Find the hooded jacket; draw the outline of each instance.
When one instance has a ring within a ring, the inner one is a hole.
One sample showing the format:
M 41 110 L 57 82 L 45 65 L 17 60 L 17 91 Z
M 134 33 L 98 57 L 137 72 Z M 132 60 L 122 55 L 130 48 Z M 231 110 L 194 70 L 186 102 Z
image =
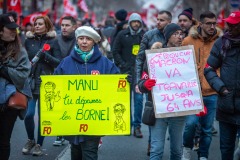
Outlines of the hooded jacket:
M 192 45 L 194 46 L 196 61 L 197 64 L 199 77 L 201 85 L 202 94 L 203 96 L 207 96 L 212 95 L 217 93 L 210 87 L 204 76 L 204 69 L 206 65 L 207 61 L 208 56 L 209 58 L 210 52 L 214 43 L 219 36 L 220 34 L 220 30 L 216 30 L 214 35 L 209 37 L 208 39 L 204 39 L 201 34 L 201 28 L 198 26 L 194 26 L 190 29 L 189 34 L 186 38 L 185 37 L 182 43 L 183 46 L 188 45 Z
M 133 50 L 135 46 L 140 48 L 140 45 L 144 32 L 142 29 L 143 26 L 142 21 L 140 15 L 134 13 L 130 16 L 129 21 L 129 27 L 126 29 L 119 32 L 115 40 L 112 51 L 113 53 L 114 61 L 116 64 L 120 69 L 121 73 L 126 73 L 133 74 L 135 65 L 136 55 L 138 54 L 138 50 L 135 54 Z M 133 21 L 139 21 L 141 24 L 141 26 L 138 31 L 135 31 L 132 29 L 130 23 Z

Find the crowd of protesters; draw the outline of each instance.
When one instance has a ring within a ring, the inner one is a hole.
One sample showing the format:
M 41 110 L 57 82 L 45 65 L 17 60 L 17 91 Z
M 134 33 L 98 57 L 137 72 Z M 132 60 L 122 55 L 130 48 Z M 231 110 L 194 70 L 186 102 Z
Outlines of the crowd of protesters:
M 240 73 L 239 68 L 240 54 L 240 11 L 233 11 L 225 20 L 226 28 L 220 29 L 217 25 L 216 15 L 210 11 L 203 11 L 199 17 L 194 17 L 192 7 L 184 10 L 179 14 L 177 23 L 172 23 L 172 13 L 165 10 L 159 12 L 156 18 L 156 28 L 147 30 L 141 16 L 136 13 L 132 13 L 127 20 L 128 11 L 121 9 L 116 12 L 114 17 L 107 17 L 104 25 L 94 26 L 89 19 L 82 20 L 67 16 L 61 19 L 59 26 L 55 26 L 47 16 L 37 16 L 32 24 L 21 27 L 16 23 L 17 17 L 14 12 L 0 15 L 0 134 L 0 159 L 8 160 L 10 155 L 10 141 L 14 124 L 18 115 L 24 122 L 27 136 L 26 145 L 23 144 L 22 153 L 26 155 L 31 154 L 35 156 L 43 155 L 42 149 L 44 138 L 40 133 L 39 117 L 36 127 L 34 121 L 36 107 L 40 118 L 40 75 L 91 74 L 91 70 L 96 70 L 101 74 L 128 74 L 127 79 L 131 86 L 131 96 L 130 100 L 133 105 L 129 106 L 133 112 L 130 116 L 132 135 L 137 138 L 142 138 L 141 126 L 142 114 L 145 100 L 152 103 L 153 99 L 151 93 L 152 89 L 156 84 L 156 80 L 149 78 L 145 51 L 150 49 L 178 47 L 192 44 L 194 48 L 204 107 L 203 111 L 195 115 L 182 116 L 163 118 L 157 118 L 154 125 L 149 126 L 149 137 L 147 154 L 150 156 L 150 160 L 161 160 L 163 156 L 166 132 L 169 131 L 170 147 L 170 160 L 192 160 L 191 153 L 193 149 L 197 150 L 199 160 L 207 160 L 211 153 L 209 149 L 213 134 L 217 132 L 213 126 L 215 117 L 219 121 L 220 147 L 222 160 L 236 160 L 240 158 L 240 148 L 234 146 L 238 137 L 240 122 Z M 66 139 L 71 143 L 71 159 L 98 160 L 98 150 L 102 144 L 101 136 L 80 136 L 76 135 L 70 136 L 59 135 L 52 144 L 56 146 L 62 145 Z M 17 90 L 28 97 L 28 106 L 25 113 L 8 107 L 8 100 Z M 81 68 L 82 65 L 88 63 L 87 70 Z M 50 49 L 43 50 L 46 44 L 50 45 Z M 35 128 L 39 129 L 35 138 L 34 132 Z

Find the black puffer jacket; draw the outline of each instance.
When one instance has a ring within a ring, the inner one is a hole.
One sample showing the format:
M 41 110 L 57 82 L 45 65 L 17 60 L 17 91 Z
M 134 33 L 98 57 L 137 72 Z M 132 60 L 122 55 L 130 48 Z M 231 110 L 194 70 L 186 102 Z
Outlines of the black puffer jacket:
M 215 91 L 219 93 L 218 97 L 217 108 L 217 112 L 216 116 L 217 120 L 240 125 L 240 62 L 240 41 L 237 43 L 232 43 L 231 47 L 225 51 L 222 48 L 224 42 L 221 36 L 214 44 L 210 53 L 210 55 L 207 61 L 208 65 L 204 70 L 204 74 L 207 80 L 210 85 Z M 221 94 L 224 86 L 231 92 L 226 95 Z M 216 68 L 220 68 L 220 78 L 216 73 Z
M 41 79 L 40 81 L 40 75 L 48 75 L 52 74 L 55 67 L 60 63 L 60 59 L 61 59 L 60 55 L 53 55 L 53 52 L 48 51 L 50 52 L 45 52 L 44 54 L 34 66 L 32 66 L 32 71 L 30 76 L 32 76 L 34 80 L 34 86 L 32 89 L 32 93 L 36 95 L 37 95 L 40 93 L 39 91 Z M 34 57 L 38 51 L 42 49 L 44 44 L 46 43 L 52 46 L 55 38 L 56 36 L 56 32 L 54 31 L 52 31 L 40 36 L 35 35 L 31 32 L 27 32 L 26 36 L 27 38 L 25 42 L 25 47 L 27 51 L 29 60 L 31 61 Z
M 140 50 L 136 58 L 136 65 L 135 63 L 136 71 L 136 84 L 139 81 L 142 73 L 142 69 L 145 61 L 146 59 L 145 50 L 150 49 L 153 44 L 153 43 L 158 42 L 165 43 L 165 39 L 163 34 L 160 30 L 156 28 L 156 29 L 151 30 L 145 33 L 142 39 L 140 47 Z

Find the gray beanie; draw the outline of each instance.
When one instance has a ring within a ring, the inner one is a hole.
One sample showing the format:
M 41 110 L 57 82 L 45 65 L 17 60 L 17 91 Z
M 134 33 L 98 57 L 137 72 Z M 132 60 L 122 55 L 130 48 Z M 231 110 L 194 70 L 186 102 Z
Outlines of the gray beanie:
M 75 30 L 75 35 L 76 39 L 80 36 L 85 36 L 89 37 L 93 39 L 95 43 L 98 43 L 101 39 L 100 35 L 91 27 L 87 26 L 82 26 L 78 28 Z
M 174 23 L 171 23 L 166 26 L 165 27 L 163 31 L 163 33 L 166 41 L 167 43 L 172 34 L 176 32 L 178 30 L 182 30 L 180 26 Z

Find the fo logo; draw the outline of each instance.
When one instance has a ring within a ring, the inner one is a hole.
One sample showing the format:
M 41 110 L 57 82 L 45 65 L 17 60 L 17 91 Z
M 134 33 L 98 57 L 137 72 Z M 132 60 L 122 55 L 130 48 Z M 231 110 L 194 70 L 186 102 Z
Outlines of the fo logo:
M 97 70 L 92 70 L 91 73 L 91 75 L 100 75 L 100 72 Z
M 126 92 L 126 88 L 127 82 L 125 79 L 120 79 L 118 83 L 118 87 L 117 91 L 120 92 Z

